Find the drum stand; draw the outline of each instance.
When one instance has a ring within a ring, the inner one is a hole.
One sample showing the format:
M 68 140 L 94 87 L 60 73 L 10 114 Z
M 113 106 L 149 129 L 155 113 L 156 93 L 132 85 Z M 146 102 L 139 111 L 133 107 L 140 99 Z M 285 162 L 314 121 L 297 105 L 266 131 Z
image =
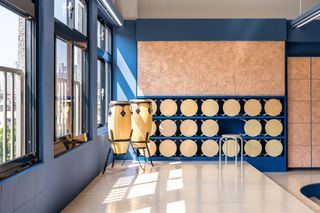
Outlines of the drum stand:
M 113 137 L 114 139 L 113 135 L 113 131 L 111 129 L 110 134 L 111 132 L 111 137 L 110 144 L 119 142 L 126 142 L 126 141 L 130 143 L 131 139 L 118 140 L 114 140 Z M 108 151 L 104 167 L 102 173 L 103 175 L 105 172 L 108 164 L 108 160 L 112 150 L 112 146 L 110 145 L 110 147 Z M 126 160 L 126 156 L 128 152 L 128 148 L 126 151 L 126 153 L 122 154 L 117 154 L 113 153 L 114 156 L 119 156 L 124 155 L 124 159 L 121 165 L 123 165 L 124 164 Z M 115 167 L 114 166 L 115 159 L 113 156 L 112 164 L 111 168 Z M 132 132 L 131 130 L 130 137 L 131 138 Z M 129 146 L 128 147 L 129 149 Z
M 154 166 L 150 152 L 148 144 L 149 133 L 147 132 L 146 136 L 146 140 L 144 141 L 131 141 L 131 143 L 130 143 L 133 150 L 135 154 L 136 155 L 141 168 L 142 168 L 141 164 L 139 159 L 137 150 L 138 150 L 142 149 L 143 151 L 144 157 L 144 161 L 147 162 L 146 156 L 145 154 L 145 150 L 147 150 L 147 151 L 151 165 L 152 165 L 153 168 Z M 145 144 L 145 147 L 134 147 L 133 144 L 135 143 L 141 143 Z

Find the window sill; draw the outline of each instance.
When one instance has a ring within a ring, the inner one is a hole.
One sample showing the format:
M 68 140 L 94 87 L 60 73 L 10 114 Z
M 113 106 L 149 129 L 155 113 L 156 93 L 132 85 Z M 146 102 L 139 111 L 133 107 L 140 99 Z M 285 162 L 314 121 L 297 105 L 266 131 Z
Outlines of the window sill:
M 32 167 L 38 163 L 38 159 L 34 154 L 30 154 L 8 162 L 4 164 L 0 165 L 0 181 L 2 181 L 8 178 L 18 174 Z

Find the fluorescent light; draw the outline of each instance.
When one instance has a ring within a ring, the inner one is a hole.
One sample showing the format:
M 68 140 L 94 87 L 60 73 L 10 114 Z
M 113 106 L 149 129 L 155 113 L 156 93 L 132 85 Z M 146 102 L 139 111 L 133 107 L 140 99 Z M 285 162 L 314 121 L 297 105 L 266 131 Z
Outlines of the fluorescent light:
M 110 3 L 106 0 L 102 0 L 103 5 L 105 6 L 107 10 L 117 23 L 119 26 L 123 26 L 123 25 L 119 18 L 115 12 L 109 4 Z

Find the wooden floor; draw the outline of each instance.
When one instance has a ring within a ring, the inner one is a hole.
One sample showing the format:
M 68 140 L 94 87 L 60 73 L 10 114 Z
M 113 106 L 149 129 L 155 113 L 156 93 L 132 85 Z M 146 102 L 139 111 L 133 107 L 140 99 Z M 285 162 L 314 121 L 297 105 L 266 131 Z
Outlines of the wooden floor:
M 154 168 L 147 164 L 145 172 L 138 165 L 133 163 L 126 166 L 122 166 L 118 164 L 112 169 L 108 169 L 104 175 L 100 175 L 63 210 L 63 212 L 97 212 L 120 213 L 124 212 L 137 213 L 156 213 L 161 212 L 168 213 L 172 212 L 176 213 L 229 212 L 270 212 L 274 213 L 279 212 L 302 213 L 313 212 L 312 210 L 265 175 L 250 165 L 245 163 L 243 168 L 230 163 L 227 167 L 223 165 L 220 169 L 217 163 L 213 162 L 156 162 Z

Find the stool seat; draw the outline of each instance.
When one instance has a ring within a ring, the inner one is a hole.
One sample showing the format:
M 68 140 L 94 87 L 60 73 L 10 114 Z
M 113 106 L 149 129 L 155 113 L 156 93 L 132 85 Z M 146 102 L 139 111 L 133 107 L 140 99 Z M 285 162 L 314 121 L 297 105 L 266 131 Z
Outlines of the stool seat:
M 222 137 L 227 138 L 239 138 L 242 136 L 239 134 L 223 134 Z

